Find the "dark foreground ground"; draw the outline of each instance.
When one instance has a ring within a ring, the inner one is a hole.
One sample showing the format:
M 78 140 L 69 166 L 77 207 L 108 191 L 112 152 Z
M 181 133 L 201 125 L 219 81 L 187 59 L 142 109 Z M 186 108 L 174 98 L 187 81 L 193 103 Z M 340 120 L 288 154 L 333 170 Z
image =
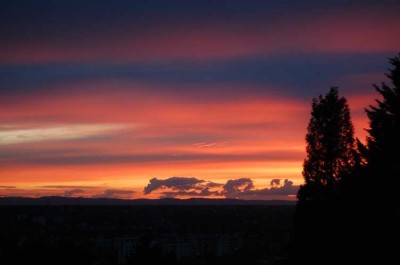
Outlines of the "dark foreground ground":
M 285 258 L 285 251 L 290 240 L 294 207 L 289 205 L 216 205 L 212 206 L 198 205 L 178 205 L 172 206 L 162 205 L 122 206 L 43 206 L 38 205 L 28 206 L 4 206 L 0 207 L 0 264 L 161 264 L 242 264 L 246 265 L 259 264 L 278 264 Z

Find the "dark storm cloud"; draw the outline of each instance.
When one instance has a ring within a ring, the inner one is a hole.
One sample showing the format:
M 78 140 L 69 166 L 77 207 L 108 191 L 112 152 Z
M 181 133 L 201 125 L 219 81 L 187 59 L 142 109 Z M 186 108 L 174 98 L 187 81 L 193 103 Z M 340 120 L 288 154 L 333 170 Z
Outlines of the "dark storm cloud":
M 127 190 L 111 189 L 106 189 L 104 192 L 95 196 L 97 198 L 124 198 L 128 197 L 136 192 L 134 191 Z

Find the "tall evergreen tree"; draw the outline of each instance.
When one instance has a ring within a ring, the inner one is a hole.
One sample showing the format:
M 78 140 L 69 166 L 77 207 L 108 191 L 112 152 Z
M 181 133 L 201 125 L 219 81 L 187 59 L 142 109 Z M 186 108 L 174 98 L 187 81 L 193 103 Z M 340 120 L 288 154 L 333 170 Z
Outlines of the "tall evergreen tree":
M 392 227 L 399 233 L 399 226 L 393 223 L 400 221 L 400 199 L 398 195 L 400 184 L 400 53 L 399 56 L 389 59 L 389 61 L 393 67 L 386 75 L 391 83 L 391 86 L 383 82 L 380 86 L 374 85 L 375 89 L 383 99 L 376 100 L 377 106 L 371 106 L 366 110 L 369 120 L 369 127 L 366 147 L 359 144 L 366 161 L 366 165 L 363 173 L 359 175 L 365 181 L 364 188 L 370 193 L 375 193 L 374 200 L 369 204 L 375 204 L 374 207 L 379 214 L 381 219 L 385 220 L 387 228 L 392 222 Z M 382 184 L 377 189 L 377 183 Z M 387 205 L 383 209 L 381 205 Z
M 345 97 L 339 97 L 339 93 L 337 87 L 332 87 L 325 97 L 321 95 L 317 98 L 313 98 L 311 117 L 306 136 L 307 148 L 306 146 L 307 157 L 304 162 L 303 169 L 303 175 L 305 180 L 305 184 L 299 192 L 298 197 L 300 201 L 316 199 L 327 195 L 324 191 L 332 190 L 345 174 L 350 172 L 355 163 L 355 153 L 354 148 L 355 144 L 354 135 L 354 129 L 351 121 L 349 108 Z
M 400 55 L 388 61 L 394 66 L 387 74 L 392 86 L 383 83 L 375 88 L 383 99 L 376 101 L 376 106 L 370 106 L 366 111 L 370 121 L 366 146 L 358 142 L 358 150 L 364 163 L 360 163 L 359 156 L 354 153 L 353 129 L 345 100 L 338 104 L 339 98 L 336 89 L 331 90 L 325 98 L 321 96 L 313 101 L 313 109 L 307 135 L 307 157 L 305 161 L 303 174 L 305 181 L 298 194 L 298 201 L 295 217 L 295 233 L 294 264 L 337 264 L 346 261 L 357 264 L 361 263 L 398 264 L 400 259 L 397 254 L 398 242 L 400 235 L 400 200 L 398 196 L 400 182 Z
M 394 57 L 388 61 L 395 67 L 386 74 L 392 84 L 392 88 L 383 82 L 381 86 L 373 85 L 378 93 L 382 96 L 383 100 L 376 100 L 378 106 L 371 106 L 366 110 L 369 120 L 369 125 L 367 141 L 367 145 L 364 152 L 369 172 L 373 173 L 375 179 L 379 179 L 389 184 L 389 190 L 379 195 L 387 200 L 400 202 L 397 195 L 400 182 L 400 57 Z
M 363 223 L 363 227 L 369 227 L 368 233 L 355 225 L 351 232 L 357 235 L 358 240 L 354 243 L 359 246 L 363 253 L 359 252 L 360 256 L 366 253 L 371 253 L 362 261 L 383 264 L 398 264 L 400 259 L 397 254 L 398 245 L 391 242 L 396 242 L 400 236 L 400 201 L 399 196 L 400 176 L 400 55 L 388 60 L 393 67 L 386 75 L 390 80 L 391 86 L 383 82 L 380 86 L 374 85 L 376 90 L 383 99 L 376 100 L 376 106 L 370 106 L 366 111 L 369 121 L 367 142 L 365 146 L 359 142 L 359 150 L 365 162 L 357 171 L 354 178 L 347 188 L 346 201 L 355 206 L 350 217 L 357 224 Z
M 293 262 L 297 264 L 335 264 L 343 262 L 343 256 L 348 254 L 344 239 L 344 230 L 347 226 L 344 216 L 339 192 L 342 183 L 350 177 L 354 166 L 356 164 L 354 130 L 351 120 L 349 108 L 346 99 L 339 96 L 338 88 L 332 87 L 326 95 L 313 99 L 311 116 L 306 137 L 307 145 L 306 149 L 307 155 L 303 167 L 303 173 L 305 184 L 300 187 L 294 222 L 295 230 L 294 241 Z

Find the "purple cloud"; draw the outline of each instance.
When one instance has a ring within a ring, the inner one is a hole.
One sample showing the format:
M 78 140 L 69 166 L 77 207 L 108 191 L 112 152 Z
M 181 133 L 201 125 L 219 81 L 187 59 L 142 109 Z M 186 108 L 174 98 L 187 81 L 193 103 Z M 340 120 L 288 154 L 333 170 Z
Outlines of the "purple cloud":
M 67 190 L 64 192 L 64 196 L 67 197 L 71 197 L 76 194 L 85 193 L 85 191 L 84 190 L 79 188 L 74 188 L 76 189 Z
M 200 191 L 173 191 L 167 192 L 169 191 L 163 192 L 162 198 L 174 198 L 179 196 L 194 197 L 202 197 L 217 196 L 221 196 L 221 193 L 218 191 L 210 191 L 209 187 L 204 189 Z
M 293 182 L 287 179 L 285 179 L 283 184 L 284 185 L 280 186 L 275 185 L 270 188 L 258 189 L 253 189 L 242 192 L 237 194 L 236 198 L 241 199 L 262 199 L 270 197 L 270 198 L 283 197 L 294 196 L 296 195 L 299 188 L 299 186 L 293 185 Z M 279 178 L 279 182 L 280 184 L 280 180 Z
M 270 186 L 280 186 L 280 183 L 281 179 L 272 179 L 270 183 Z
M 227 198 L 248 199 L 275 199 L 277 198 L 284 199 L 290 196 L 296 195 L 299 188 L 299 186 L 293 185 L 293 182 L 287 179 L 283 180 L 283 185 L 279 185 L 282 181 L 281 179 L 275 179 L 271 180 L 271 188 L 255 189 L 253 181 L 249 178 L 242 178 L 229 180 L 224 184 L 207 181 L 191 177 L 172 177 L 164 180 L 162 180 L 155 178 L 151 179 L 149 184 L 144 189 L 144 194 L 148 194 L 157 190 L 163 190 L 161 193 L 161 197 L 173 198 L 178 196 L 193 197 L 223 196 Z
M 171 189 L 175 191 L 179 194 L 183 194 L 186 192 L 190 191 L 193 196 L 196 196 L 197 193 L 200 197 L 202 193 L 207 194 L 207 189 L 222 186 L 222 184 L 210 182 L 192 177 L 172 177 L 167 179 L 163 180 L 155 178 L 151 179 L 149 184 L 144 188 L 144 194 L 148 194 L 156 190 L 161 189 Z
M 239 178 L 241 179 L 229 180 L 226 183 L 223 187 L 223 194 L 228 198 L 233 198 L 237 197 L 237 195 L 241 193 L 250 191 L 254 189 L 253 181 L 249 178 Z
M 131 195 L 135 193 L 135 191 L 125 190 L 111 189 L 107 189 L 101 194 L 99 194 L 94 197 L 97 198 L 125 198 L 130 196 L 128 195 Z

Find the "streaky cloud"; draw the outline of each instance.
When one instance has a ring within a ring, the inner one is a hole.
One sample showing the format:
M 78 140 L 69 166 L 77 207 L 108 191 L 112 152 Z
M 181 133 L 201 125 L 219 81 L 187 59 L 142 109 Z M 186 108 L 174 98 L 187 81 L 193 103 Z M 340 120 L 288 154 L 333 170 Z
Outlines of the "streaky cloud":
M 56 140 L 72 140 L 76 139 L 89 138 L 95 136 L 109 133 L 112 131 L 119 130 L 123 129 L 127 127 L 126 125 L 116 124 L 69 124 L 65 125 L 55 125 L 35 128 L 25 129 L 16 129 L 4 130 L 0 131 L 0 145 L 5 145 L 18 144 L 32 142 L 36 142 Z
M 67 197 L 71 197 L 76 194 L 81 194 L 86 192 L 82 189 L 75 188 L 77 189 L 73 189 L 64 191 L 64 196 Z
M 95 195 L 94 197 L 97 198 L 128 198 L 132 195 L 136 193 L 136 192 L 131 190 L 113 189 L 106 189 L 105 191 L 100 194 Z

